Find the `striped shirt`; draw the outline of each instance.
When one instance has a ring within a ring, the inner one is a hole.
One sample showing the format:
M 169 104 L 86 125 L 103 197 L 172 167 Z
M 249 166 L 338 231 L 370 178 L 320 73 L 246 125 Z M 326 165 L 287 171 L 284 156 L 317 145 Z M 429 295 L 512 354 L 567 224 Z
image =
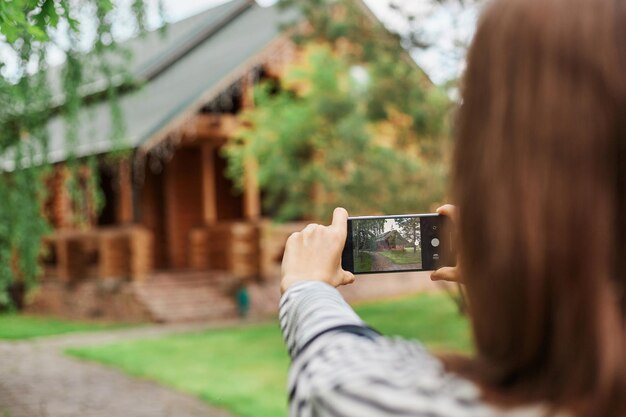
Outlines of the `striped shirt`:
M 309 281 L 296 284 L 287 290 L 281 299 L 279 316 L 282 333 L 292 361 L 288 381 L 289 415 L 293 417 L 377 417 L 381 416 L 460 417 L 532 417 L 545 415 L 545 407 L 526 407 L 504 412 L 481 401 L 479 389 L 471 382 L 445 370 L 441 362 L 418 343 L 396 338 L 383 337 L 366 325 L 345 301 L 336 289 L 325 283 Z

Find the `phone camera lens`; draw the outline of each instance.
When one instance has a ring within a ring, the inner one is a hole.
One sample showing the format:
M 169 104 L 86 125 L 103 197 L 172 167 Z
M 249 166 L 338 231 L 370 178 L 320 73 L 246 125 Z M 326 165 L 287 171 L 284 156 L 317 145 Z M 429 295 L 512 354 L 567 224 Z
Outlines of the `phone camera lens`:
M 432 230 L 436 231 L 438 228 L 438 226 L 434 225 L 432 226 Z

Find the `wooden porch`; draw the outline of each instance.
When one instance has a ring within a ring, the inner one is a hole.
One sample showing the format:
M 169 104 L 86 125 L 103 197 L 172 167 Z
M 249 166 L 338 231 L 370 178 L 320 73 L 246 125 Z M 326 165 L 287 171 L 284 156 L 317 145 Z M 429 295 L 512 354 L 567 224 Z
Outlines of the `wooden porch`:
M 152 153 L 144 156 L 143 168 L 139 168 L 128 159 L 120 161 L 111 172 L 102 172 L 103 187 L 106 203 L 103 212 L 91 225 L 74 228 L 70 221 L 68 196 L 60 186 L 49 204 L 52 222 L 58 228 L 45 242 L 48 249 L 44 278 L 71 283 L 89 279 L 116 279 L 142 281 L 159 271 L 216 271 L 225 272 L 238 279 L 257 279 L 265 275 L 261 272 L 260 235 L 261 206 L 259 189 L 254 179 L 254 163 L 247 164 L 244 193 L 237 193 L 231 180 L 225 176 L 226 162 L 221 149 L 238 124 L 236 116 L 229 114 L 198 114 L 175 134 L 178 138 L 173 154 L 168 158 L 160 159 Z M 65 169 L 58 166 L 56 176 L 62 178 Z M 55 177 L 57 183 L 63 182 Z

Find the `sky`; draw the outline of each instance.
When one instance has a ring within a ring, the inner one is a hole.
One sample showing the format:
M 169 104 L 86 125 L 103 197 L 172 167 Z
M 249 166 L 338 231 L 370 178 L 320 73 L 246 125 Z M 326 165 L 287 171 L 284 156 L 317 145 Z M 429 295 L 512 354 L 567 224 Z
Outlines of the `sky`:
M 458 47 L 458 43 L 468 43 L 473 33 L 478 12 L 478 7 L 460 7 L 456 1 L 447 6 L 432 6 L 432 0 L 395 0 L 417 16 L 418 29 L 423 32 L 423 38 L 432 42 L 434 46 L 425 50 L 417 50 L 412 53 L 415 60 L 435 83 L 441 84 L 460 75 L 464 67 L 464 49 Z M 175 22 L 226 2 L 230 0 L 164 0 L 166 21 Z M 389 8 L 387 0 L 363 0 L 386 26 L 395 31 L 402 31 L 406 26 L 406 19 L 401 18 Z M 8 64 L 3 70 L 4 75 L 16 74 L 15 61 L 11 51 L 0 43 L 0 60 Z M 63 62 L 64 54 L 61 49 L 50 48 L 48 52 L 48 61 L 52 66 Z M 156 24 L 159 20 L 157 11 L 158 0 L 148 0 L 148 14 Z M 115 0 L 121 8 L 127 7 L 134 0 Z M 273 5 L 277 0 L 256 0 L 261 6 Z M 122 32 L 127 28 L 133 26 L 131 21 L 128 25 L 122 24 L 118 25 Z M 87 36 L 84 44 L 90 44 Z
M 383 232 L 385 233 L 395 229 L 397 229 L 397 225 L 394 219 L 386 219 L 384 223 Z
M 433 8 L 428 0 L 404 0 L 404 4 L 419 16 L 420 29 L 423 29 L 425 37 L 435 42 L 436 46 L 426 50 L 417 51 L 412 55 L 416 61 L 425 71 L 434 82 L 441 84 L 459 75 L 464 67 L 464 55 L 459 53 L 458 42 L 469 42 L 473 33 L 478 12 L 478 7 L 462 8 L 455 3 L 449 6 Z M 228 1 L 229 0 L 164 0 L 165 4 L 166 16 L 169 21 L 176 21 L 195 14 Z M 389 27 L 395 30 L 402 30 L 404 20 L 399 18 L 388 6 L 388 0 L 364 0 L 371 10 Z M 277 0 L 256 0 L 261 6 L 268 6 L 274 4 Z M 158 0 L 149 0 L 155 4 Z

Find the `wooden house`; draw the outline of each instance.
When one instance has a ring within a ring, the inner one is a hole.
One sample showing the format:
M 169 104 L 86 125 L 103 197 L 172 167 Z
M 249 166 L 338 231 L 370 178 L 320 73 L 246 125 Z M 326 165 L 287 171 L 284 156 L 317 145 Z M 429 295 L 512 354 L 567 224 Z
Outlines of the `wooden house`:
M 127 41 L 123 46 L 131 51 L 134 57 L 129 70 L 133 78 L 142 82 L 141 88 L 126 90 L 120 98 L 120 109 L 124 115 L 127 137 L 124 144 L 133 150 L 121 159 L 106 158 L 118 146 L 111 141 L 112 118 L 109 103 L 96 101 L 82 114 L 77 144 L 68 145 L 63 121 L 59 116 L 49 122 L 50 142 L 49 157 L 55 168 L 49 183 L 51 197 L 44 208 L 55 230 L 45 241 L 48 251 L 42 283 L 30 306 L 31 311 L 65 316 L 126 320 L 178 321 L 228 317 L 236 314 L 231 290 L 243 280 L 250 284 L 254 308 L 263 311 L 275 311 L 278 295 L 277 280 L 285 239 L 298 225 L 276 226 L 264 220 L 260 190 L 255 180 L 253 160 L 248 164 L 243 192 L 238 192 L 225 174 L 226 162 L 220 151 L 239 124 L 238 113 L 252 105 L 251 88 L 262 79 L 281 77 L 286 66 L 297 58 L 297 48 L 280 28 L 282 23 L 294 20 L 294 12 L 284 12 L 275 7 L 262 7 L 249 0 L 233 0 L 182 21 L 169 25 L 165 35 L 155 32 Z M 106 202 L 101 212 L 88 216 L 87 224 L 76 224 L 73 205 L 64 184 L 68 174 L 67 161 L 71 153 L 80 159 L 98 154 L 100 185 Z M 89 87 L 96 93 L 104 87 L 96 83 Z M 358 0 L 363 10 L 375 19 L 367 7 Z
M 412 246 L 410 242 L 405 239 L 398 230 L 391 230 L 387 232 L 380 235 L 374 239 L 375 250 L 380 251 L 395 250 L 404 251 L 405 247 Z
M 294 18 L 293 12 L 282 12 L 276 7 L 262 7 L 249 0 L 232 0 L 222 5 L 168 26 L 164 35 L 156 31 L 122 44 L 134 54 L 129 73 L 143 84 L 123 94 L 120 99 L 127 135 L 124 145 L 133 151 L 121 159 L 106 158 L 118 146 L 111 141 L 112 118 L 108 102 L 92 104 L 82 115 L 78 142 L 69 150 L 63 121 L 59 116 L 50 122 L 50 159 L 56 167 L 49 183 L 51 197 L 46 205 L 46 213 L 55 231 L 46 241 L 45 277 L 30 310 L 63 315 L 127 319 L 180 320 L 228 316 L 235 311 L 228 291 L 242 280 L 260 283 L 276 277 L 284 237 L 291 231 L 263 223 L 259 189 L 254 179 L 254 163 L 249 164 L 243 192 L 239 192 L 225 174 L 226 162 L 220 150 L 239 124 L 238 112 L 252 105 L 251 94 L 253 85 L 263 79 L 280 77 L 286 65 L 297 57 L 296 47 L 280 28 L 281 24 Z M 76 224 L 73 205 L 64 184 L 68 174 L 66 160 L 71 151 L 80 159 L 98 154 L 100 183 L 105 203 L 100 213 L 89 217 L 87 224 Z M 263 244 L 262 224 L 273 231 Z

